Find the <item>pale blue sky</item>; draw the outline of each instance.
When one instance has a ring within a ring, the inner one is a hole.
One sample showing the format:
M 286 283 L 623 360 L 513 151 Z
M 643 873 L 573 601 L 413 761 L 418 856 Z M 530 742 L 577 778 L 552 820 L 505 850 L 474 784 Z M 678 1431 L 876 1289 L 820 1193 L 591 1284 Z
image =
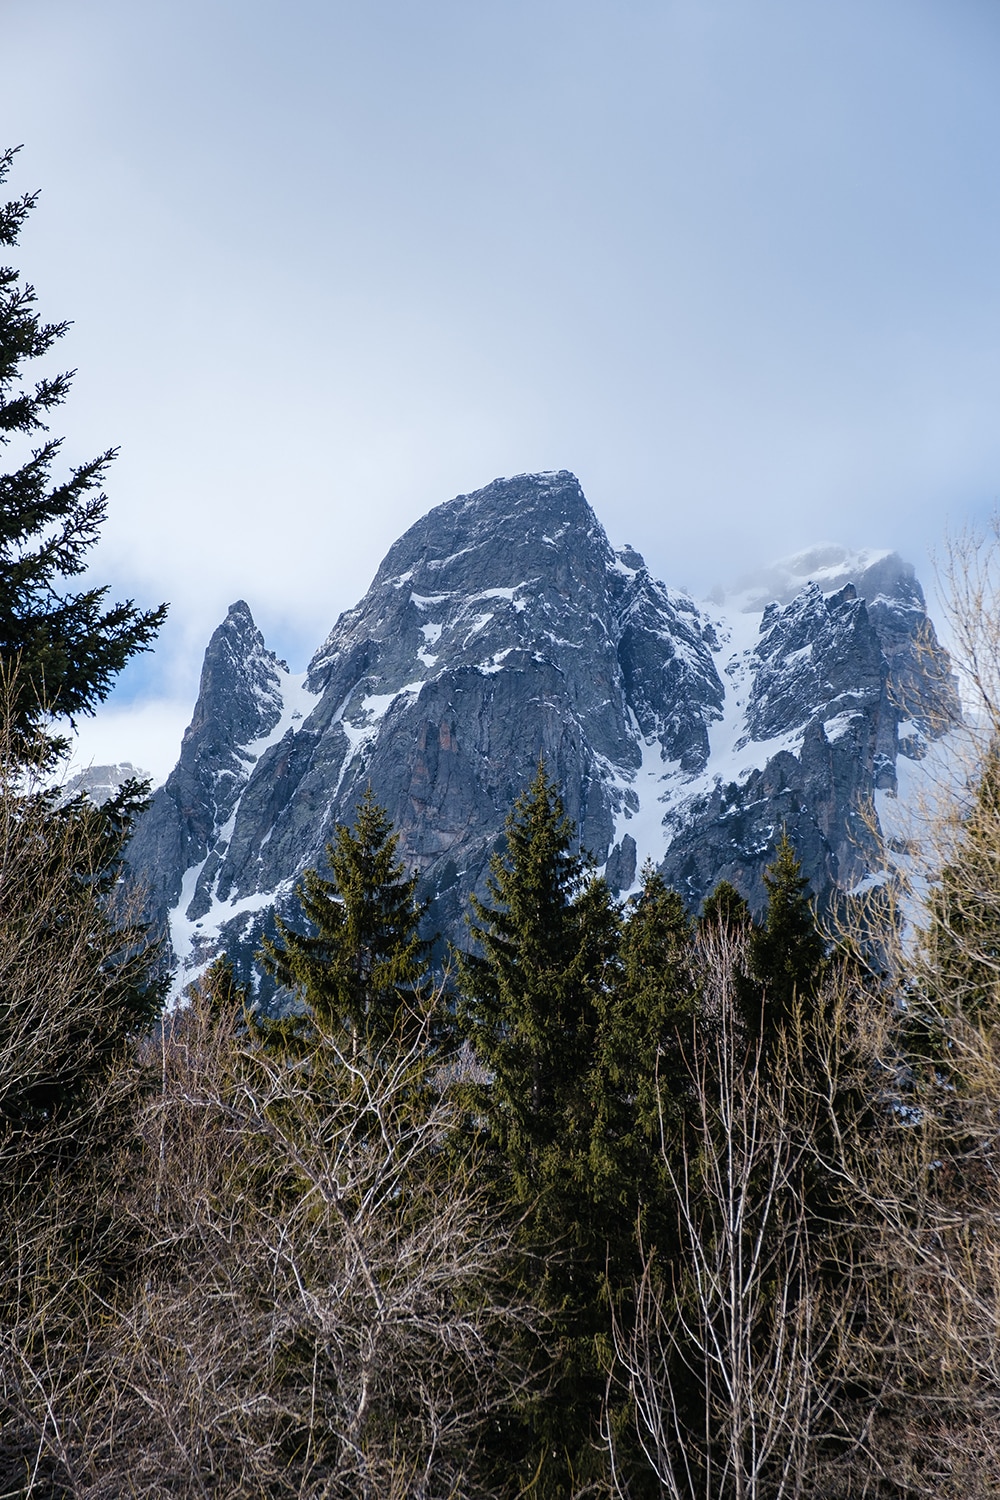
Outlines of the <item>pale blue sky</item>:
M 146 603 L 172 600 L 173 617 L 157 655 L 129 673 L 117 701 L 136 700 L 131 720 L 115 712 L 91 745 L 166 770 L 191 705 L 205 639 L 234 597 L 246 597 L 272 643 L 301 666 L 342 609 L 356 602 L 393 538 L 431 505 L 502 475 L 537 468 L 573 468 L 616 544 L 632 542 L 667 581 L 703 593 L 717 580 L 820 539 L 899 548 L 921 568 L 947 526 L 987 512 L 1000 496 L 1000 12 L 997 0 L 504 0 L 375 0 L 349 6 L 332 0 L 169 0 L 0 0 L 0 141 L 25 144 L 11 188 L 43 190 L 19 257 L 47 317 L 75 319 L 62 356 L 80 372 L 58 426 L 74 458 L 120 443 L 98 575 Z

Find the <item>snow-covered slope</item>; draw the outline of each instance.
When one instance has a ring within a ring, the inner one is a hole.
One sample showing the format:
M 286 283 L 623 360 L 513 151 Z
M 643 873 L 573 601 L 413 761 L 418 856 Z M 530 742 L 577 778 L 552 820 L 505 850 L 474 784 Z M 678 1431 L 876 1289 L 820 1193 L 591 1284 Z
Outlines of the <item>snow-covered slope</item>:
M 615 845 L 628 848 L 628 870 L 650 860 L 695 904 L 721 878 L 731 879 L 757 907 L 766 899 L 761 876 L 781 830 L 787 829 L 818 892 L 858 882 L 876 856 L 867 809 L 877 791 L 881 805 L 897 798 L 899 762 L 916 767 L 929 745 L 961 717 L 956 689 L 945 653 L 937 645 L 912 568 L 891 552 L 854 552 L 827 544 L 740 579 L 729 591 L 718 590 L 705 607 L 724 695 L 720 716 L 710 724 L 708 758 L 694 770 L 676 762 L 664 764 L 657 746 L 643 741 L 643 763 L 637 774 L 625 772 L 620 784 L 635 795 L 624 800 L 615 827 Z M 911 796 L 922 780 L 910 771 L 903 783 Z
M 369 781 L 400 831 L 401 851 L 435 901 L 435 926 L 459 940 L 468 891 L 481 887 L 506 814 L 543 754 L 581 835 L 616 890 L 631 890 L 649 858 L 695 903 L 724 874 L 759 904 L 762 872 L 781 827 L 786 825 L 818 890 L 860 878 L 867 858 L 858 804 L 878 787 L 894 789 L 898 756 L 915 755 L 958 708 L 946 661 L 928 637 L 923 599 L 911 569 L 892 554 L 851 554 L 828 545 L 775 566 L 705 606 L 655 580 L 632 548 L 614 552 L 573 475 L 562 472 L 505 479 L 432 510 L 393 545 L 362 602 L 341 616 L 301 679 L 268 651 L 244 603 L 236 604 L 209 644 L 198 703 L 176 767 L 139 829 L 132 856 L 187 976 L 223 943 L 247 956 L 304 867 L 319 864 L 336 822 L 348 820 Z

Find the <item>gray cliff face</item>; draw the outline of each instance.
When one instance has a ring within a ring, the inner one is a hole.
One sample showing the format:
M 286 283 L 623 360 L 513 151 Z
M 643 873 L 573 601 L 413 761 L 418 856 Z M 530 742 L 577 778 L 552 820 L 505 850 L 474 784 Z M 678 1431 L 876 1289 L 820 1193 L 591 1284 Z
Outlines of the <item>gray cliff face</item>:
M 927 627 L 919 586 L 899 559 L 881 559 L 830 593 L 811 583 L 765 611 L 752 644 L 736 649 L 755 624 L 711 611 L 656 582 L 631 548 L 615 554 L 573 475 L 564 471 L 502 480 L 433 509 L 392 546 L 364 599 L 340 618 L 300 679 L 268 651 L 244 604 L 235 604 L 208 646 L 199 697 L 178 765 L 144 817 L 132 846 L 132 862 L 189 975 L 221 945 L 251 950 L 275 906 L 287 906 L 297 876 L 319 864 L 337 821 L 349 821 L 369 781 L 400 832 L 400 852 L 435 899 L 434 926 L 459 941 L 468 892 L 480 889 L 509 808 L 543 755 L 581 836 L 615 890 L 629 890 L 643 859 L 651 856 L 694 903 L 724 874 L 759 903 L 761 871 L 784 822 L 819 889 L 860 869 L 850 841 L 860 833 L 854 804 L 877 786 L 893 788 L 901 722 L 914 755 L 954 708 L 954 687 Z
M 205 654 L 199 693 L 191 722 L 183 737 L 180 759 L 164 786 L 155 791 L 150 809 L 140 821 L 130 847 L 130 861 L 150 894 L 154 913 L 161 919 L 180 897 L 184 873 L 203 862 L 211 854 L 219 858 L 222 832 L 245 788 L 254 762 L 252 746 L 272 731 L 282 713 L 281 680 L 288 668 L 267 648 L 245 601 L 236 601 L 211 638 Z M 205 905 L 204 882 L 198 900 Z
M 722 715 L 725 692 L 711 654 L 719 647 L 713 627 L 692 600 L 681 594 L 672 594 L 651 578 L 640 556 L 629 547 L 619 554 L 609 579 L 618 623 L 617 650 L 630 722 L 644 741 L 658 741 L 665 761 L 676 761 L 684 772 L 700 772 L 709 758 L 709 726 Z

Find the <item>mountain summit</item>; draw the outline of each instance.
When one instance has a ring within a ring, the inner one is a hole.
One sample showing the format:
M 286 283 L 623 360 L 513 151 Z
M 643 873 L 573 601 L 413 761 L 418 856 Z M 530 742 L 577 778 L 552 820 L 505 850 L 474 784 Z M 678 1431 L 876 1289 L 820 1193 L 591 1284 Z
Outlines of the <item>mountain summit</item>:
M 505 478 L 432 509 L 392 546 L 362 602 L 341 616 L 301 677 L 270 653 L 244 602 L 235 603 L 208 645 L 199 696 L 178 764 L 139 825 L 130 855 L 187 978 L 222 945 L 249 952 L 305 867 L 322 864 L 324 845 L 371 784 L 400 833 L 402 855 L 435 899 L 434 926 L 459 939 L 468 891 L 481 888 L 507 812 L 544 755 L 582 840 L 616 890 L 628 891 L 648 857 L 695 905 L 723 874 L 761 904 L 761 872 L 784 825 L 818 891 L 865 874 L 866 832 L 857 813 L 860 800 L 895 788 L 897 757 L 914 756 L 959 712 L 955 690 L 911 568 L 892 554 L 851 554 L 825 547 L 739 585 L 736 599 L 703 605 L 653 579 L 637 551 L 614 551 L 573 474 L 560 471 Z

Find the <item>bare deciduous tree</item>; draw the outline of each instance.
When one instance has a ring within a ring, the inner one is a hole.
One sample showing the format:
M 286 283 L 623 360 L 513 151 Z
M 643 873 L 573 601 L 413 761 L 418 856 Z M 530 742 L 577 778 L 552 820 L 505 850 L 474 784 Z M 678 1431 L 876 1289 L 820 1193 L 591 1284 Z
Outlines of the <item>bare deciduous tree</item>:
M 688 1046 L 690 1077 L 690 1123 L 681 1149 L 664 1139 L 664 1169 L 678 1214 L 680 1254 L 664 1266 L 653 1251 L 647 1254 L 630 1321 L 614 1328 L 615 1357 L 632 1394 L 639 1437 L 662 1494 L 672 1500 L 784 1500 L 809 1493 L 818 1453 L 838 1426 L 833 1411 L 839 1389 L 841 1350 L 850 1323 L 854 1249 L 834 1206 L 842 1191 L 844 1052 L 848 1049 L 847 1017 L 830 992 L 816 1000 L 808 1018 L 795 1010 L 785 1038 L 767 1064 L 739 1024 L 734 976 L 743 960 L 738 936 L 714 927 L 700 938 L 706 1007 Z
M 143 1280 L 129 1305 L 118 1304 L 111 1333 L 101 1341 L 99 1394 L 79 1439 L 87 1454 L 87 1478 L 75 1495 L 242 1496 L 447 1497 L 476 1494 L 475 1457 L 484 1422 L 516 1389 L 517 1373 L 505 1358 L 506 1330 L 521 1314 L 490 1296 L 507 1243 L 474 1186 L 474 1164 L 447 1160 L 453 1108 L 433 1087 L 428 1060 L 434 1006 L 427 1004 L 402 1048 L 362 1060 L 317 1020 L 314 1049 L 307 1060 L 269 1055 L 239 1015 L 219 1016 L 198 1000 L 163 1033 L 160 1093 L 145 1110 L 141 1126 L 148 1170 L 135 1197 L 118 1210 L 133 1214 L 147 1237 L 148 1257 Z

